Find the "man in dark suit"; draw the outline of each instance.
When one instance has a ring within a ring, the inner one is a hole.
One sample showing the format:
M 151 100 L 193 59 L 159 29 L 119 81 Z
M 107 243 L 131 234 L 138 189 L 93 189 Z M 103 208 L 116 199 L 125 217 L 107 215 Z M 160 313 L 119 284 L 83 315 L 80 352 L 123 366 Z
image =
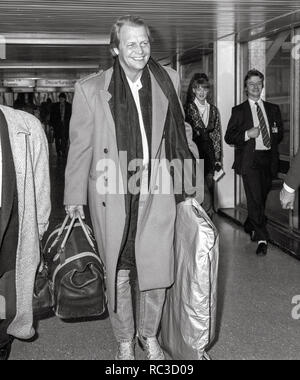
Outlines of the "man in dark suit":
M 66 101 L 66 94 L 62 92 L 59 96 L 59 102 L 54 104 L 51 110 L 50 124 L 54 130 L 56 146 L 57 154 L 58 157 L 66 157 L 69 143 L 69 126 L 72 112 L 72 108 L 71 104 Z
M 283 137 L 283 132 L 280 108 L 275 104 L 264 102 L 261 98 L 264 86 L 264 75 L 260 72 L 256 70 L 250 70 L 247 75 L 244 84 L 248 99 L 247 101 L 233 109 L 225 138 L 227 144 L 236 146 L 236 152 L 235 161 L 233 167 L 239 175 L 242 175 L 247 200 L 248 214 L 248 218 L 245 224 L 245 231 L 251 235 L 251 239 L 258 242 L 258 247 L 256 252 L 258 256 L 263 256 L 267 254 L 269 235 L 267 229 L 267 219 L 265 215 L 265 207 L 268 195 L 271 189 L 272 183 L 272 179 L 277 177 L 279 164 L 279 159 L 278 146 Z
M 295 201 L 296 191 L 300 186 L 300 150 L 299 150 L 294 160 L 285 180 L 282 191 L 281 190 L 280 198 L 283 209 L 294 209 L 294 205 Z

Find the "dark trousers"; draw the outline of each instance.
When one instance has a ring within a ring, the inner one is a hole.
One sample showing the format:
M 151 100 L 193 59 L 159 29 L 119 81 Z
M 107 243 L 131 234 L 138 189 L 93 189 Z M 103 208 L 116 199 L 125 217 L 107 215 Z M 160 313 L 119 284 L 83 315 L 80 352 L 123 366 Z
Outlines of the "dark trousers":
M 244 175 L 242 176 L 247 200 L 248 218 L 245 224 L 245 231 L 248 233 L 255 231 L 254 241 L 269 241 L 269 234 L 267 228 L 267 219 L 265 213 L 266 204 L 267 198 L 272 186 L 271 161 L 271 155 L 269 151 L 257 151 L 255 154 L 255 162 L 253 167 L 247 169 Z
M 55 139 L 56 149 L 58 158 L 60 156 L 67 157 L 68 151 L 68 139 L 64 137 L 62 137 L 56 136 Z

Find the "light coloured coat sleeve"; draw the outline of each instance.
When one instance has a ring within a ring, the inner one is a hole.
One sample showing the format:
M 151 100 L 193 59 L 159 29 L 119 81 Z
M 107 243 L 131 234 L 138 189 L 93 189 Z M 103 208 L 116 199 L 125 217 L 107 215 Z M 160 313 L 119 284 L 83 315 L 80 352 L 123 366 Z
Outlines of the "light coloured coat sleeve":
M 48 228 L 51 209 L 51 202 L 50 191 L 51 193 L 49 166 L 49 155 L 48 144 L 46 136 L 39 121 L 36 119 L 31 123 L 36 123 L 31 130 L 31 145 L 34 184 L 36 196 L 36 204 L 38 228 L 40 237 L 41 239 Z
M 65 188 L 64 205 L 87 205 L 88 180 L 93 153 L 92 143 L 93 139 L 94 117 L 86 96 L 80 83 L 77 83 L 75 87 L 75 92 L 72 115 L 70 125 L 70 146 L 65 176 Z

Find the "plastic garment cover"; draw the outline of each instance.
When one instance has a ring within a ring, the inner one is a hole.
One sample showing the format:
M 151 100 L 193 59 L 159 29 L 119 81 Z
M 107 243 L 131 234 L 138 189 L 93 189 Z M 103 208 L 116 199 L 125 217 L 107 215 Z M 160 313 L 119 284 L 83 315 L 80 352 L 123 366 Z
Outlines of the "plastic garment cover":
M 163 314 L 160 340 L 163 348 L 168 356 L 173 360 L 202 360 L 205 356 L 205 350 L 214 337 L 216 324 L 217 290 L 217 281 L 219 254 L 219 241 L 218 232 L 211 221 L 196 200 L 190 199 L 179 204 L 177 212 L 175 244 L 175 284 L 168 290 L 166 303 Z

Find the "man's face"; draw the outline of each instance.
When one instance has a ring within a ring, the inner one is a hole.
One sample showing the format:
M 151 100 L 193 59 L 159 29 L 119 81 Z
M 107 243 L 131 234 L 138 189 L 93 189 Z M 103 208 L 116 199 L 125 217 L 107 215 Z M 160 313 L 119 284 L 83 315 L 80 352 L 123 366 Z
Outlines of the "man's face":
M 119 54 L 119 59 L 122 66 L 126 74 L 131 80 L 135 80 L 140 75 L 147 64 L 150 58 L 151 50 L 149 39 L 146 28 L 143 26 L 139 26 L 123 25 L 120 31 L 120 42 L 119 47 L 117 50 Z
M 251 99 L 258 100 L 261 96 L 263 89 L 264 88 L 262 79 L 257 76 L 252 76 L 247 82 L 247 87 L 248 97 Z
M 66 100 L 64 97 L 60 97 L 59 100 L 61 104 L 65 104 Z

